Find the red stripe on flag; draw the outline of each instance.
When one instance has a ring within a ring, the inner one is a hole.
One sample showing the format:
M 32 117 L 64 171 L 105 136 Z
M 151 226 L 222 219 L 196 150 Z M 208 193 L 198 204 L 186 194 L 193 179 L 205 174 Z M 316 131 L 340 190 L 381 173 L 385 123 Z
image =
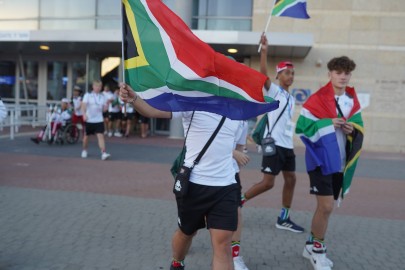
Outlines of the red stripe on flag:
M 208 45 L 195 36 L 185 23 L 179 17 L 163 4 L 161 0 L 146 0 L 149 9 L 162 27 L 169 36 L 173 45 L 177 58 L 202 78 L 213 76 L 236 86 L 242 89 L 252 98 L 260 102 L 264 102 L 262 89 L 267 77 L 259 72 L 232 60 L 223 55 L 216 52 Z

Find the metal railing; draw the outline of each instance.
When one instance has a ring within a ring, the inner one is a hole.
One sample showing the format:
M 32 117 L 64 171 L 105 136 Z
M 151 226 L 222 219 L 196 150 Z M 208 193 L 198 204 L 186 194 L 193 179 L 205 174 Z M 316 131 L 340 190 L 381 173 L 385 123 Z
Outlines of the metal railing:
M 12 141 L 15 137 L 16 133 L 19 133 L 21 127 L 25 125 L 30 126 L 34 128 L 38 126 L 46 125 L 46 116 L 49 109 L 47 106 L 42 106 L 27 104 L 28 105 L 20 104 L 5 104 L 8 114 L 2 123 L 0 123 L 0 131 L 3 131 L 3 129 L 9 127 L 9 132 L 10 132 L 9 136 Z

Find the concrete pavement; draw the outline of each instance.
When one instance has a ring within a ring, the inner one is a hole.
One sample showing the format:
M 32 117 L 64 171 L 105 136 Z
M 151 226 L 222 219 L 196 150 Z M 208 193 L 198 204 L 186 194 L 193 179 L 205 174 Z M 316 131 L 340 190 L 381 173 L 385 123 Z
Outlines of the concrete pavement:
M 168 269 L 171 256 L 171 236 L 176 227 L 176 206 L 171 190 L 172 181 L 169 171 L 170 164 L 181 148 L 182 140 L 172 140 L 162 137 L 120 139 L 116 138 L 107 139 L 108 150 L 112 155 L 112 159 L 105 162 L 101 161 L 93 138 L 88 160 L 80 159 L 80 145 L 35 145 L 26 137 L 20 137 L 13 141 L 0 139 L 0 270 L 18 269 L 109 270 L 139 270 Z M 330 222 L 327 241 L 329 256 L 335 263 L 334 269 L 405 269 L 405 208 L 405 154 L 364 153 L 351 191 L 340 208 L 335 209 Z M 307 235 L 276 230 L 274 226 L 279 209 L 281 198 L 282 179 L 278 176 L 275 188 L 251 201 L 243 208 L 244 226 L 241 252 L 250 270 L 275 269 L 311 269 L 310 263 L 300 255 Z M 315 199 L 308 194 L 308 179 L 304 169 L 303 149 L 297 149 L 297 184 L 292 215 L 293 220 L 308 229 L 310 225 Z M 187 270 L 210 270 L 211 251 L 208 231 L 202 229 L 196 237 L 186 261 Z M 243 185 L 245 189 L 260 180 L 260 155 L 254 153 L 254 146 L 249 146 L 251 162 L 241 173 Z

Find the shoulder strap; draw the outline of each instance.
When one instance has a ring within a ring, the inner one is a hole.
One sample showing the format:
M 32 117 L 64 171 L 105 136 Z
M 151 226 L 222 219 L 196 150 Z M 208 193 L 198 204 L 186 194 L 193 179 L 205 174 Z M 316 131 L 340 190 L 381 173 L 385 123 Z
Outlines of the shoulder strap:
M 268 133 L 269 134 L 271 134 L 275 126 L 281 117 L 288 105 L 290 97 L 290 95 L 288 95 L 287 100 L 287 102 L 283 109 L 276 120 L 271 129 Z M 267 127 L 269 130 L 269 124 L 267 120 Z
M 186 141 L 188 134 L 191 124 L 195 111 L 193 111 L 190 121 L 189 126 L 187 130 L 183 145 L 183 149 L 185 147 Z
M 191 169 L 196 165 L 197 165 L 202 157 L 205 153 L 208 148 L 216 136 L 222 126 L 224 122 L 226 117 L 224 116 L 223 116 L 218 125 L 216 129 L 207 142 L 197 157 L 194 161 L 192 166 Z
M 338 111 L 340 115 L 340 117 L 344 117 L 344 116 L 338 102 L 338 97 L 336 100 L 335 98 L 335 103 Z

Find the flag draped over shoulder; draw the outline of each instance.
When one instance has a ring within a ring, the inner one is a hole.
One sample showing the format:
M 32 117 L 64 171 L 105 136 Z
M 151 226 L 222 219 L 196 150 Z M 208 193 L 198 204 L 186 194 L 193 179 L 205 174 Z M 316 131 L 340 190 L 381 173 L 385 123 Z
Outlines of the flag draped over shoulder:
M 302 19 L 306 19 L 310 18 L 310 17 L 307 12 L 307 5 L 306 0 L 276 0 L 272 13 L 273 16 L 283 16 L 297 18 Z
M 330 82 L 309 98 L 303 106 L 302 110 L 297 122 L 296 132 L 301 138 L 306 147 L 306 153 L 305 157 L 306 161 L 307 171 L 311 171 L 319 166 L 323 174 L 326 175 L 339 172 L 341 168 L 341 161 L 339 149 L 334 126 L 331 118 L 337 118 L 337 114 L 333 88 Z M 353 98 L 354 105 L 346 121 L 352 123 L 354 127 L 354 133 L 347 135 L 346 154 L 346 162 L 344 170 L 344 176 L 341 191 L 341 197 L 348 193 L 361 151 L 364 134 L 363 120 L 362 120 L 360 104 L 356 94 L 354 88 L 346 87 L 346 93 Z
M 278 108 L 278 101 L 265 102 L 262 89 L 267 77 L 255 70 L 234 61 L 216 52 L 207 44 L 198 39 L 181 19 L 163 4 L 162 0 L 122 0 L 123 6 L 123 42 L 125 74 L 125 80 L 147 103 L 156 108 L 165 111 L 206 111 L 223 115 L 231 119 L 239 120 L 248 119 Z

